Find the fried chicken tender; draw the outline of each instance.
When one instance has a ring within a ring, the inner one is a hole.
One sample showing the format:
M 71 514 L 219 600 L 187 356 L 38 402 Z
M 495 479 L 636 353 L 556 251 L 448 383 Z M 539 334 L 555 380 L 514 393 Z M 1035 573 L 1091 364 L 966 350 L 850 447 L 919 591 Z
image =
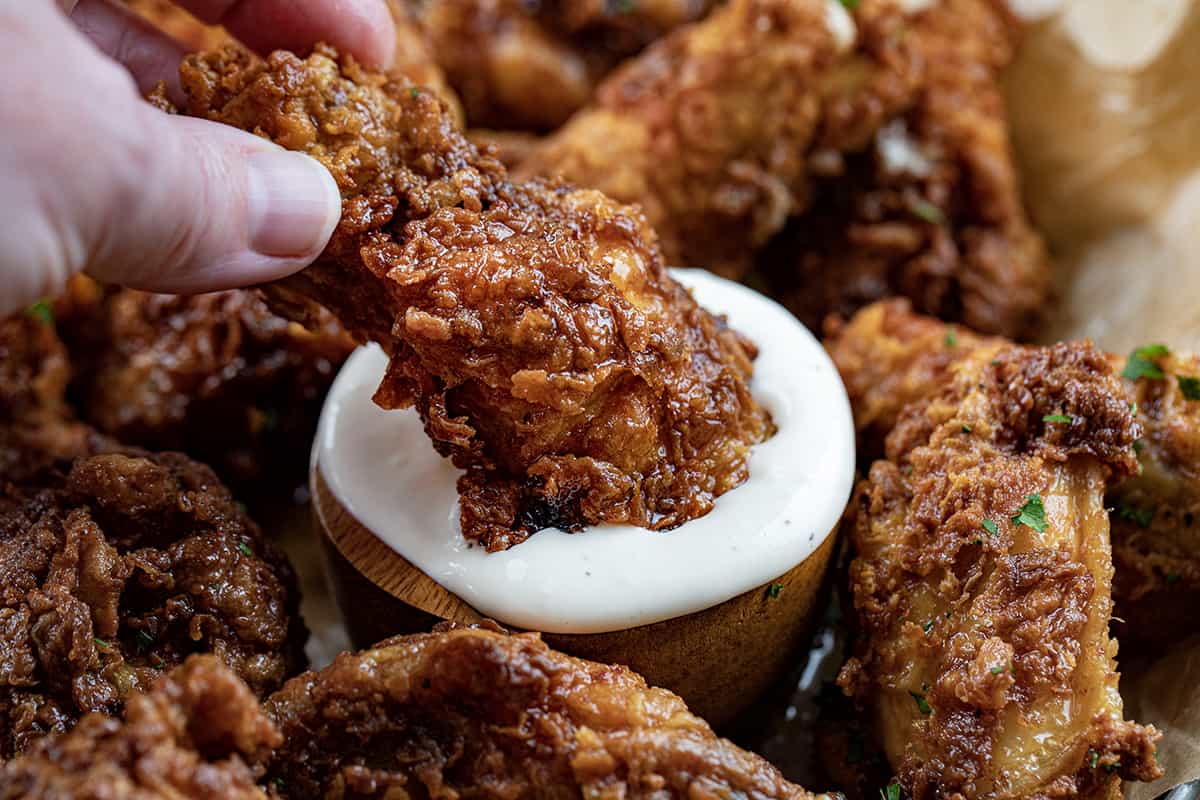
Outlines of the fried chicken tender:
M 190 113 L 256 132 L 292 149 L 310 153 L 332 170 L 343 192 L 343 218 L 325 253 L 312 267 L 270 288 L 278 307 L 301 317 L 314 299 L 329 308 L 357 338 L 379 342 L 392 359 L 375 399 L 384 408 L 416 407 L 437 450 L 467 472 L 459 481 L 463 535 L 494 550 L 510 546 L 545 526 L 574 530 L 599 522 L 622 522 L 655 529 L 667 529 L 709 512 L 715 497 L 745 481 L 750 447 L 773 433 L 773 423 L 748 392 L 755 347 L 701 307 L 667 274 L 653 233 L 641 215 L 594 192 L 556 184 L 510 182 L 501 163 L 467 143 L 440 102 L 404 81 L 370 74 L 324 47 L 306 60 L 280 51 L 262 63 L 233 49 L 187 59 L 182 72 Z
M 76 367 L 74 393 L 85 420 L 122 442 L 158 450 L 180 450 L 210 465 L 244 495 L 259 495 L 269 488 L 289 490 L 307 480 L 307 456 L 326 391 L 355 343 L 328 313 L 319 316 L 309 330 L 272 313 L 254 290 L 238 290 L 184 297 L 100 287 L 75 280 L 68 289 L 69 311 L 58 322 Z
M 596 83 L 618 63 L 673 28 L 702 17 L 713 0 L 658 0 L 617 4 L 601 0 L 574 2 L 551 0 L 426 0 L 412 3 L 419 7 L 418 18 L 429 36 L 432 52 L 462 99 L 471 126 L 546 132 L 559 126 L 589 99 Z
M 285 556 L 248 518 L 209 469 L 178 454 L 146 454 L 103 441 L 95 446 L 108 451 L 80 457 L 71 462 L 44 463 L 35 480 L 0 485 L 0 758 L 12 757 L 46 734 L 68 730 L 86 712 L 116 714 L 133 691 L 147 687 L 163 670 L 198 652 L 214 652 L 259 694 L 270 693 L 306 665 L 302 649 L 307 634 L 298 613 L 297 583 Z
M 939 391 L 905 409 L 887 441 L 887 459 L 876 462 L 856 492 L 846 524 L 856 553 L 849 574 L 862 635 L 838 682 L 874 715 L 883 745 L 903 787 L 914 798 L 1120 797 L 1120 779 L 1151 780 L 1162 773 L 1154 759 L 1156 730 L 1124 721 L 1115 665 L 1116 642 L 1109 638 L 1112 572 L 1104 489 L 1137 471 L 1133 448 L 1138 429 L 1118 378 L 1106 356 L 1085 342 L 1033 349 L 1007 345 L 982 347 L 950 368 L 948 381 Z
M 1192 611 L 1200 602 L 1200 402 L 1188 398 L 1183 387 L 1200 374 L 1200 358 L 1168 352 L 1164 351 L 1148 359 L 1153 371 L 1137 379 L 1121 378 L 1126 401 L 1135 408 L 1142 433 L 1137 445 L 1139 472 L 1115 484 L 1108 493 L 1115 578 L 1113 588 L 1117 620 L 1113 626 L 1120 639 L 1139 648 L 1166 646 L 1183 635 L 1200 631 L 1200 621 Z M 906 300 L 891 300 L 866 307 L 847 323 L 831 320 L 827 328 L 827 347 L 847 387 L 859 433 L 860 451 L 868 460 L 882 454 L 882 443 L 908 405 L 930 398 L 945 386 L 955 365 L 982 349 L 1004 345 L 1003 339 L 982 337 L 966 329 L 914 313 Z M 1108 359 L 1118 373 L 1126 372 L 1127 358 L 1109 354 Z
M 87 715 L 72 732 L 40 740 L 23 755 L 0 766 L 0 800 L 109 800 L 116 797 L 126 800 L 265 800 L 250 766 L 264 751 L 280 744 L 279 734 L 245 685 L 215 656 L 194 656 L 150 686 L 147 692 L 130 695 L 123 721 L 100 714 Z
M 1030 224 L 1021 199 L 997 74 L 1011 61 L 1017 30 L 1000 3 L 989 0 L 944 0 L 912 18 L 902 33 L 913 58 L 898 64 L 917 73 L 903 79 L 916 90 L 905 110 L 877 127 L 866 149 L 834 147 L 820 156 L 829 162 L 830 173 L 815 184 L 813 208 L 795 220 L 764 257 L 764 269 L 788 306 L 810 327 L 818 328 L 826 313 L 850 314 L 866 304 L 897 293 L 909 297 L 920 311 L 961 322 L 978 331 L 1025 340 L 1032 338 L 1051 289 L 1051 273 L 1041 239 Z M 873 8 L 866 2 L 858 17 Z
M 479 797 L 564 798 L 580 797 L 677 798 L 711 797 L 812 798 L 764 760 L 716 737 L 706 723 L 689 713 L 681 700 L 666 690 L 649 687 L 629 669 L 579 660 L 551 650 L 535 634 L 509 635 L 485 629 L 441 629 L 429 634 L 393 638 L 359 654 L 341 654 L 330 667 L 295 678 L 265 704 L 285 738 L 266 771 L 287 798 L 414 796 L 434 798 Z

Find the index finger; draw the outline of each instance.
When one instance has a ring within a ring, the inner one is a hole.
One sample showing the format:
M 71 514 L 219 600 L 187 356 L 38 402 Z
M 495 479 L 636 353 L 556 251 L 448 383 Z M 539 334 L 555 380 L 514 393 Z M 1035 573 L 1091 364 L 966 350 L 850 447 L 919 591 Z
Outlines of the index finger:
M 247 46 L 264 53 L 276 49 L 306 50 L 321 40 L 351 54 L 370 67 L 385 69 L 391 66 L 395 45 L 395 27 L 385 0 L 176 0 L 177 4 L 207 23 L 222 25 Z

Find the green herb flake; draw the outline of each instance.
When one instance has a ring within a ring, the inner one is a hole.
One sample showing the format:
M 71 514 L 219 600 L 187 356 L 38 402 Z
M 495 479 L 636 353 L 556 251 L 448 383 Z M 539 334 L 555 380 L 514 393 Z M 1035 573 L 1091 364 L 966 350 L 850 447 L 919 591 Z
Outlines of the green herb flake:
M 1040 494 L 1032 494 L 1027 496 L 1026 502 L 1011 519 L 1012 523 L 1017 526 L 1024 525 L 1040 533 L 1044 533 L 1048 527 L 1045 518 L 1045 508 Z
M 1181 580 L 1181 575 L 1175 572 L 1171 572 L 1166 575 L 1166 580 L 1168 584 L 1173 584 Z
M 1097 751 L 1089 749 L 1088 753 L 1089 757 L 1089 765 L 1090 769 L 1095 769 L 1098 763 L 1099 759 L 1099 754 Z
M 944 213 L 939 207 L 925 200 L 917 200 L 910 205 L 910 210 L 915 216 L 924 221 L 932 224 L 941 225 L 947 221 Z
M 926 698 L 924 693 L 914 692 L 910 690 L 909 693 L 914 699 L 921 714 L 927 716 L 931 715 L 933 710 Z
M 1043 416 L 1043 422 L 1052 423 L 1062 423 L 1069 424 L 1073 423 L 1074 419 L 1072 416 L 1057 414 L 1052 414 Z
M 1116 506 L 1116 511 L 1120 519 L 1135 522 L 1140 528 L 1149 528 L 1155 516 L 1155 511 L 1153 508 L 1149 509 L 1143 509 L 1127 504 L 1121 503 Z
M 1124 378 L 1134 381 L 1144 378 L 1155 380 L 1164 379 L 1164 374 L 1160 367 L 1155 363 L 1155 359 L 1168 355 L 1169 349 L 1163 344 L 1152 344 L 1135 349 L 1130 355 L 1122 374 Z
M 887 785 L 884 789 L 880 789 L 880 796 L 881 800 L 900 800 L 901 793 L 900 788 L 898 783 L 892 782 Z
M 774 599 L 778 598 L 784 587 L 782 583 L 771 583 L 766 590 L 766 596 L 770 599 Z
M 997 666 L 999 667 L 994 667 L 990 668 L 991 674 L 996 675 L 1003 674 L 1006 670 L 1006 668 L 1002 666 Z
M 153 646 L 155 642 L 154 638 L 151 634 L 144 630 L 139 630 L 136 634 L 136 646 L 139 651 L 147 650 Z
M 1132 416 L 1135 417 L 1138 415 L 1139 407 L 1137 402 L 1133 402 L 1129 404 L 1129 408 Z
M 971 546 L 972 545 L 981 545 L 983 542 L 982 538 L 976 538 L 970 541 Z
M 934 626 L 934 620 L 931 618 L 924 623 L 923 628 L 924 632 L 927 634 L 931 631 Z
M 992 519 L 984 519 L 981 524 L 983 529 L 992 536 L 998 535 L 998 526 Z
M 947 329 L 944 339 L 945 346 L 949 348 L 955 347 L 958 343 L 957 334 L 954 329 Z
M 53 309 L 48 300 L 43 299 L 28 307 L 25 312 L 27 316 L 48 325 L 54 323 L 54 314 Z
M 1121 767 L 1121 762 L 1119 758 L 1115 760 L 1104 764 L 1104 768 L 1107 772 L 1111 773 L 1116 771 Z
M 107 642 L 99 638 L 94 638 L 95 644 L 106 649 L 110 646 Z
M 253 556 L 253 552 L 248 543 L 242 541 L 238 543 L 238 550 L 244 555 L 248 557 Z
M 418 87 L 409 87 L 409 93 L 410 97 L 415 99 L 421 95 L 421 89 Z
M 635 0 L 614 0 L 612 7 L 614 13 L 621 14 L 625 14 L 634 10 L 635 6 Z
M 857 9 L 861 1 L 862 0 L 840 0 L 842 6 L 848 10 L 853 11 Z
M 1200 400 L 1200 378 L 1189 376 L 1177 376 L 1177 381 L 1181 392 L 1187 400 L 1192 401 Z
M 972 433 L 972 426 L 968 424 L 962 424 L 961 428 L 962 433 L 967 434 Z
M 1134 442 L 1132 446 L 1135 454 L 1139 454 L 1144 450 L 1145 446 L 1145 442 L 1143 440 L 1139 439 Z

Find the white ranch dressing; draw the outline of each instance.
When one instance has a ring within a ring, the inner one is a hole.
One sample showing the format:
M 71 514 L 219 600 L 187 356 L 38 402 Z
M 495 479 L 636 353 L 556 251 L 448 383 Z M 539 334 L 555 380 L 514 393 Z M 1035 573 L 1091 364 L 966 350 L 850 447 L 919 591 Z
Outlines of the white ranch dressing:
M 671 270 L 705 308 L 727 315 L 730 325 L 750 337 L 760 348 L 751 387 L 755 397 L 772 415 L 779 431 L 773 438 L 752 448 L 749 481 L 718 498 L 712 512 L 670 531 L 653 531 L 626 525 L 600 525 L 575 534 L 547 528 L 507 551 L 492 553 L 467 543 L 460 531 L 456 480 L 461 472 L 434 451 L 414 410 L 383 411 L 370 400 L 386 367 L 386 356 L 374 345 L 358 349 L 342 369 L 327 396 L 312 457 L 335 496 L 366 527 L 400 555 L 483 614 L 515 627 L 558 633 L 599 633 L 657 622 L 711 607 L 779 577 L 813 553 L 836 526 L 852 488 L 855 450 L 853 423 L 845 391 L 835 368 L 816 339 L 781 306 L 750 289 L 699 270 Z

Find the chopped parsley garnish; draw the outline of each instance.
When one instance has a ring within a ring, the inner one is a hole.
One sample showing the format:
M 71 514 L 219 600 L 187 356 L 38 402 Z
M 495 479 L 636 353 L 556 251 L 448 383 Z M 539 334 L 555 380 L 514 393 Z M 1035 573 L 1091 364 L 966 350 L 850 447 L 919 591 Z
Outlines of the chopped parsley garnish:
M 136 643 L 138 651 L 146 650 L 150 648 L 154 645 L 155 641 L 154 637 L 145 630 L 138 630 L 136 636 Z
M 1094 750 L 1088 750 L 1089 758 L 1089 767 L 1094 770 L 1098 764 L 1099 758 L 1099 753 Z
M 50 304 L 47 300 L 43 299 L 28 307 L 25 312 L 27 316 L 48 325 L 54 323 L 54 313 Z
M 899 783 L 891 782 L 884 789 L 880 789 L 880 796 L 881 800 L 900 800 L 901 793 Z
M 1115 507 L 1119 517 L 1122 519 L 1134 522 L 1143 528 L 1148 528 L 1153 520 L 1155 513 L 1155 509 L 1143 509 L 1122 503 Z
M 1132 416 L 1137 417 L 1139 409 L 1137 402 L 1133 402 L 1129 404 L 1129 408 Z
M 248 557 L 253 556 L 253 552 L 248 543 L 240 541 L 237 546 L 240 552 L 244 555 Z
M 1145 446 L 1145 442 L 1140 439 L 1134 441 L 1132 446 L 1135 454 L 1140 454 Z
M 935 205 L 924 200 L 916 200 L 910 206 L 910 210 L 915 216 L 928 223 L 941 225 L 945 223 L 946 219 L 945 215 L 941 209 Z
M 977 537 L 970 542 L 971 545 L 981 545 L 983 541 L 982 538 Z
M 1115 771 L 1121 767 L 1121 762 L 1119 758 L 1114 761 L 1104 764 L 1105 770 L 1111 773 Z
M 782 583 L 771 583 L 766 590 L 766 596 L 770 599 L 778 598 L 784 587 Z
M 968 424 L 963 424 L 961 427 L 961 431 L 964 433 L 972 433 L 972 426 Z
M 409 87 L 409 93 L 411 98 L 418 98 L 421 94 L 421 89 L 418 87 Z
M 952 329 L 948 329 L 945 334 L 944 341 L 946 347 L 952 348 L 957 345 L 957 336 L 956 331 Z
M 1200 378 L 1189 376 L 1177 376 L 1178 385 L 1181 392 L 1187 400 L 1192 401 L 1200 400 Z
M 926 698 L 924 692 L 918 693 L 910 690 L 909 693 L 914 699 L 921 714 L 927 716 L 931 715 L 933 710 Z
M 103 640 L 99 638 L 94 638 L 94 642 L 99 646 L 104 648 L 108 648 L 109 644 Z
M 841 4 L 847 9 L 852 11 L 857 9 L 860 3 L 860 0 L 840 0 Z
M 1043 415 L 1043 422 L 1072 424 L 1075 419 L 1071 416 L 1059 414 Z
M 1169 354 L 1169 349 L 1163 344 L 1152 344 L 1135 349 L 1130 355 L 1122 375 L 1127 379 L 1134 381 L 1144 378 L 1157 380 L 1164 378 L 1164 373 L 1153 360 Z
M 1166 580 L 1168 584 L 1172 584 L 1178 582 L 1181 578 L 1180 574 L 1175 572 L 1171 572 L 1166 575 Z
M 991 674 L 996 675 L 1002 674 L 1006 669 L 1005 667 L 999 666 L 990 668 Z
M 1044 533 L 1048 527 L 1045 518 L 1045 508 L 1040 494 L 1032 494 L 1027 496 L 1026 502 L 1011 519 L 1015 526 L 1025 525 L 1040 533 Z
M 928 634 L 934 626 L 934 621 L 932 618 L 924 623 L 923 628 L 924 632 Z
M 985 519 L 981 524 L 983 529 L 992 536 L 998 535 L 998 526 L 992 519 Z

